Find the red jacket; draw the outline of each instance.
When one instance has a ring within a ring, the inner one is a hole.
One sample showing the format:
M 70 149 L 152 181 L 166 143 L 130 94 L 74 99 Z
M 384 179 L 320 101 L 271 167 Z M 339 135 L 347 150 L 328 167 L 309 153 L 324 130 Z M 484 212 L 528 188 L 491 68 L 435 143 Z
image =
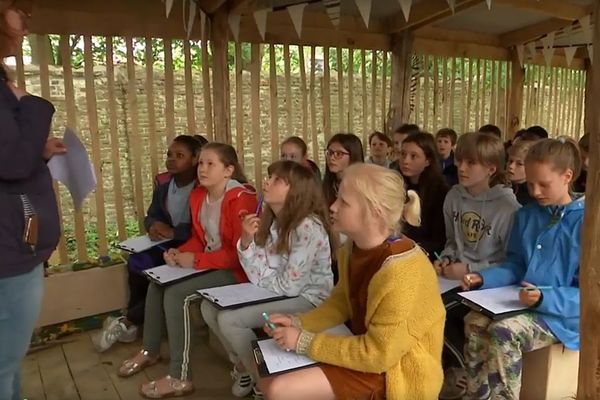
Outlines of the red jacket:
M 236 186 L 226 191 L 222 204 L 220 223 L 221 249 L 213 252 L 205 252 L 204 250 L 207 244 L 204 230 L 199 220 L 200 211 L 208 191 L 203 187 L 197 187 L 191 192 L 190 199 L 192 226 L 192 237 L 179 248 L 180 252 L 193 252 L 195 256 L 195 269 L 231 269 L 239 283 L 248 281 L 239 261 L 237 253 L 237 244 L 242 232 L 241 215 L 255 212 L 257 205 L 256 194 L 245 187 Z

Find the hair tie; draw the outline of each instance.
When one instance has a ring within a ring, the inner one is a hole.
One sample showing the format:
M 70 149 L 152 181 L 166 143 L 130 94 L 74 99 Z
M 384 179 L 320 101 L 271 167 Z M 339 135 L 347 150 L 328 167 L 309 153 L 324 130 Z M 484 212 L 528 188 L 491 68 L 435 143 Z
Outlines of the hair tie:
M 558 139 L 561 144 L 565 144 L 566 143 L 566 139 L 563 137 L 561 137 Z

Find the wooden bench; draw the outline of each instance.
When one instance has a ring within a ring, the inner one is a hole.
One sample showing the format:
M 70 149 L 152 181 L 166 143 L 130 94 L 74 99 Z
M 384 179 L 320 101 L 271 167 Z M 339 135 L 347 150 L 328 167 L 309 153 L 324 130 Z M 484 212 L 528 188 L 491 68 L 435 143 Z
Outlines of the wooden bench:
M 525 353 L 523 359 L 523 371 L 521 393 L 520 400 L 553 400 L 574 399 L 577 391 L 578 372 L 579 362 L 579 352 L 566 349 L 562 344 L 556 344 L 533 352 Z

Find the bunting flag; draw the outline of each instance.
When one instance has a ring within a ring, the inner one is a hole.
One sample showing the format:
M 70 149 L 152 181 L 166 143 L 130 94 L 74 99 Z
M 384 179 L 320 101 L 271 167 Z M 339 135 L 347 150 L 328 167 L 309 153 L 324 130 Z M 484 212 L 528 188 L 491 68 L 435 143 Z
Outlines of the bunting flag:
M 590 15 L 587 15 L 579 20 L 579 24 L 581 25 L 584 36 L 584 38 L 587 43 L 591 43 L 592 41 L 592 33 Z
M 555 32 L 551 32 L 541 39 L 541 40 L 543 47 L 543 51 L 542 49 L 543 54 L 546 64 L 546 66 L 550 66 L 552 61 L 552 59 L 554 52 L 554 46 Z
M 410 12 L 412 4 L 412 0 L 399 0 L 400 5 L 406 21 L 408 22 L 410 14 Z
M 368 28 L 369 27 L 369 23 L 372 5 L 372 0 L 355 0 L 357 6 L 362 17 L 366 27 Z
M 241 19 L 241 15 L 237 14 L 229 14 L 228 17 L 228 23 L 231 31 L 236 42 L 239 42 L 239 35 Z
M 563 49 L 565 54 L 566 61 L 568 66 L 570 67 L 577 49 L 578 48 L 570 46 L 572 47 L 566 47 Z
M 536 48 L 535 41 L 534 41 L 527 43 L 527 45 L 526 45 L 529 52 L 529 57 L 530 55 L 531 59 L 535 59 L 536 53 Z
M 520 44 L 516 46 L 516 49 L 518 57 L 519 62 L 521 67 L 525 66 L 524 65 L 524 56 L 525 46 L 522 44 Z
M 266 28 L 267 23 L 267 19 L 268 13 L 272 10 L 269 8 L 265 9 L 258 10 L 253 13 L 256 24 L 259 32 L 263 40 L 265 40 Z
M 166 13 L 166 17 L 168 18 L 172 9 L 174 1 L 175 0 L 167 0 L 165 1 Z
M 287 10 L 293 23 L 295 29 L 299 38 L 301 37 L 302 25 L 304 10 L 308 3 L 301 3 L 303 4 L 298 4 L 287 7 Z
M 454 14 L 455 10 L 455 6 L 456 0 L 447 0 L 447 2 L 453 14 Z
M 338 28 L 340 24 L 341 4 L 341 0 L 323 0 L 323 3 L 326 9 L 328 15 L 334 27 Z
M 487 3 L 488 10 L 492 10 L 491 9 L 492 0 L 486 0 L 486 5 Z
M 593 53 L 593 45 L 588 45 L 587 47 L 588 53 L 590 60 L 590 61 L 593 65 L 593 58 L 594 60 Z
M 189 0 L 188 11 L 188 15 L 186 27 L 187 38 L 189 39 L 191 35 L 194 23 L 196 18 L 197 12 L 197 4 L 195 0 Z M 185 19 L 185 11 L 186 6 L 185 1 L 183 2 L 184 6 L 184 10 L 183 14 Z

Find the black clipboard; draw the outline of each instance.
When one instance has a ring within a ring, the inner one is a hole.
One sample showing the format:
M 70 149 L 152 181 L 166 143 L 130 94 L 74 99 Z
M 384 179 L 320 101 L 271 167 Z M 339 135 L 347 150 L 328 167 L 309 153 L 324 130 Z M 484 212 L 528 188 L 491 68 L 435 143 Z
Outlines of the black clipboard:
M 207 293 L 205 293 L 201 290 L 196 291 L 206 300 L 213 304 L 217 309 L 222 310 L 228 310 L 237 309 L 249 306 L 280 301 L 289 299 L 294 298 L 280 295 L 273 297 L 262 299 L 241 303 L 234 304 L 225 306 L 219 305 L 219 299 L 212 296 Z
M 303 369 L 304 369 L 313 367 L 321 363 L 314 361 L 310 364 L 305 365 L 276 372 L 272 373 L 269 372 L 261 350 L 258 343 L 265 340 L 273 340 L 269 338 L 270 339 L 261 339 L 252 341 L 252 349 L 254 360 L 256 364 L 258 372 L 260 377 L 266 377 L 275 376 Z
M 483 315 L 495 321 L 501 320 L 521 314 L 526 312 L 530 309 L 525 308 L 513 311 L 506 312 L 497 314 L 478 304 L 457 294 L 462 304 Z

